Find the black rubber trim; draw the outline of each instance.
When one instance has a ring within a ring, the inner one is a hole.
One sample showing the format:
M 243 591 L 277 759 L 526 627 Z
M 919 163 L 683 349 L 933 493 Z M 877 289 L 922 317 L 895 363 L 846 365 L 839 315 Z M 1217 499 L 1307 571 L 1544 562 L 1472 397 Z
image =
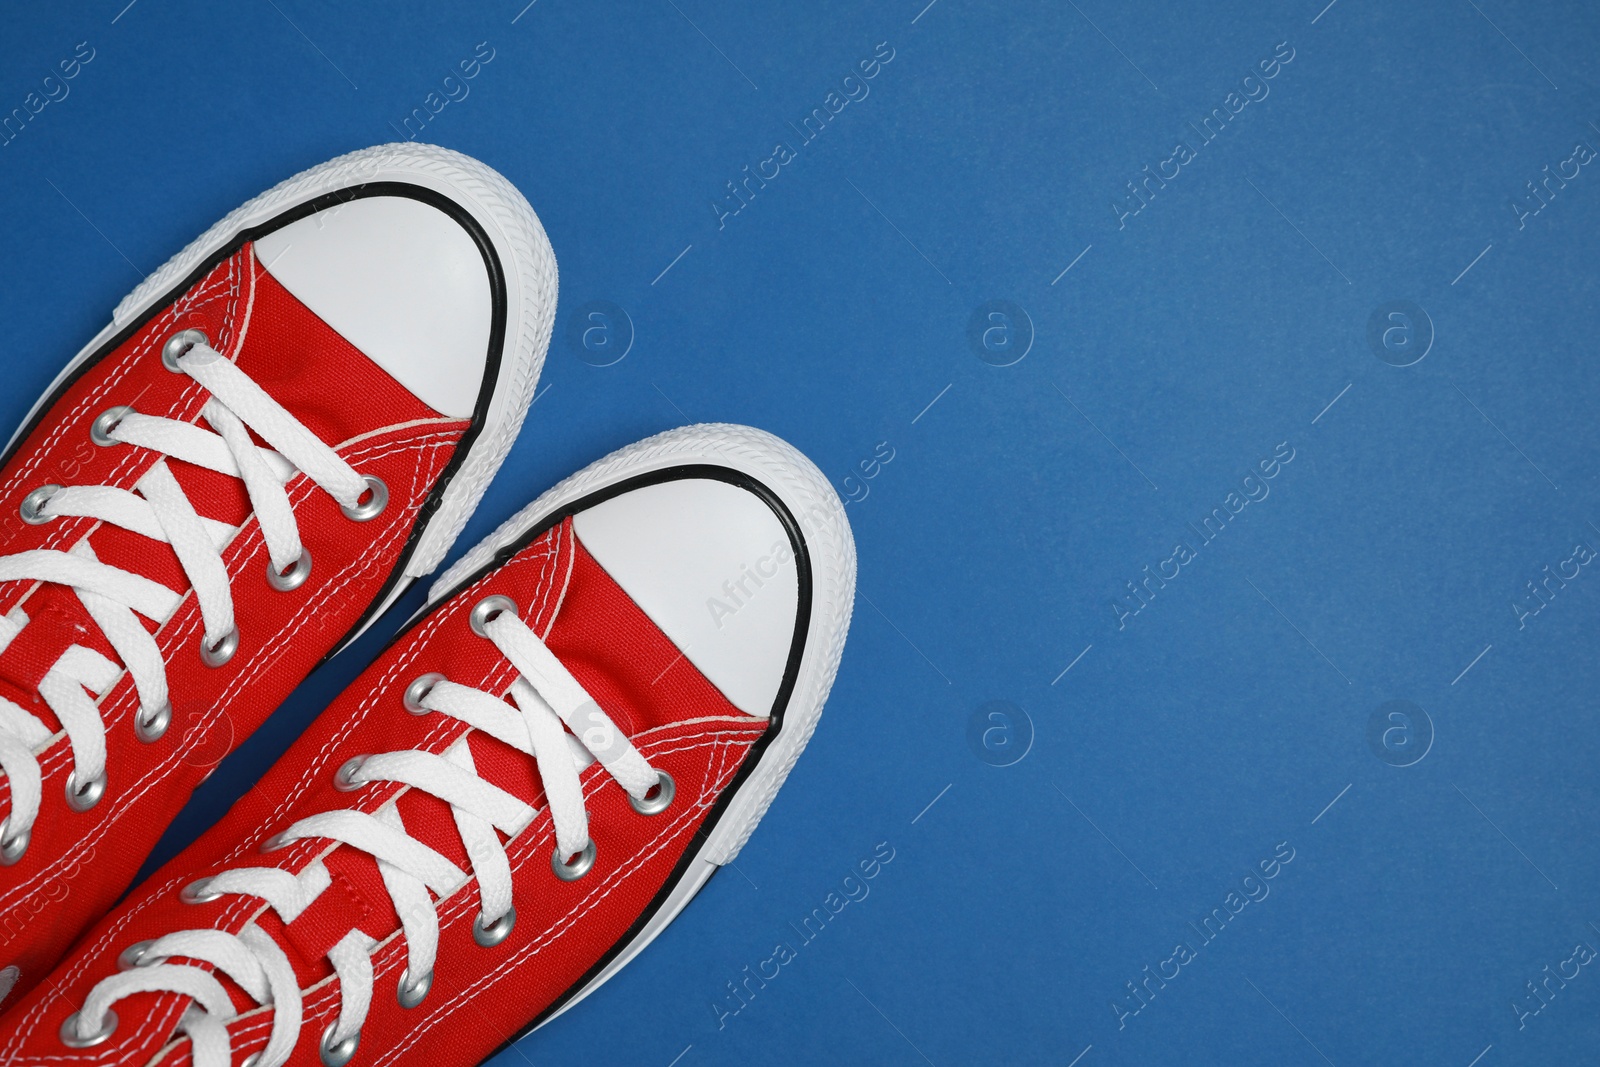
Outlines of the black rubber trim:
M 699 851 L 782 728 L 784 715 L 795 687 L 806 644 L 813 602 L 813 578 L 809 551 L 799 525 L 791 511 L 770 487 L 744 472 L 712 464 L 687 464 L 660 469 L 624 479 L 599 489 L 534 522 L 522 535 L 496 552 L 489 562 L 462 580 L 412 620 L 395 636 L 398 641 L 450 600 L 504 564 L 566 518 L 616 496 L 643 487 L 690 478 L 711 479 L 731 484 L 753 493 L 771 509 L 788 536 L 796 563 L 798 591 L 795 629 L 784 673 L 769 716 L 770 726 L 752 746 L 738 772 L 713 805 L 659 891 L 623 936 L 578 980 L 527 1024 L 490 1053 L 490 1058 L 526 1036 L 578 994 L 642 933 L 682 880 Z
M 463 207 L 439 192 L 407 182 L 368 182 L 326 193 L 289 208 L 264 223 L 241 230 L 201 262 L 192 272 L 151 304 L 140 317 L 126 325 L 56 385 L 0 460 L 2 469 L 74 383 L 244 245 L 296 221 L 332 207 L 375 196 L 403 197 L 429 204 L 452 218 L 471 236 L 482 255 L 490 283 L 492 318 L 484 377 L 468 428 L 418 512 L 417 519 L 394 567 L 358 620 L 331 648 L 324 661 L 340 650 L 351 635 L 359 632 L 392 592 L 434 513 L 439 509 L 444 493 L 484 428 L 503 356 L 507 310 L 506 281 L 501 261 L 486 231 Z

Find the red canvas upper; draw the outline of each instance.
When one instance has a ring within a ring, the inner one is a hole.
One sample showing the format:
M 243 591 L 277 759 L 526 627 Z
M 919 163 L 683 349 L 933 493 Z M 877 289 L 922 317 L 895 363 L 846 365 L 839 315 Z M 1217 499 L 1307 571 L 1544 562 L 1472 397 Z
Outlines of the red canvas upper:
M 261 267 L 247 244 L 79 376 L 39 419 L 0 472 L 0 553 L 68 548 L 87 535 L 100 562 L 139 574 L 186 594 L 175 614 L 158 626 L 147 622 L 166 659 L 174 722 L 163 738 L 148 744 L 136 740 L 132 724 L 139 700 L 127 672 L 99 702 L 107 731 L 107 787 L 101 802 L 84 813 L 71 811 L 64 801 L 64 784 L 73 760 L 60 732 L 42 757 L 43 801 L 28 850 L 15 866 L 0 867 L 0 965 L 20 968 L 19 992 L 39 980 L 75 937 L 122 893 L 168 823 L 211 768 L 266 717 L 371 607 L 395 569 L 426 501 L 470 425 L 464 420 L 441 418 L 288 293 Z M 209 393 L 192 378 L 164 369 L 160 347 L 177 329 L 204 329 L 211 343 L 358 471 L 386 481 L 391 501 L 379 517 L 361 524 L 345 518 L 332 498 L 300 474 L 287 487 L 303 542 L 315 559 L 311 577 L 295 591 L 276 592 L 265 582 L 266 550 L 241 481 L 170 458 L 168 465 L 199 515 L 242 527 L 224 551 L 241 638 L 236 656 L 221 668 L 204 667 L 197 653 L 202 627 L 194 595 L 171 547 L 92 519 L 62 518 L 38 526 L 22 523 L 17 510 L 24 496 L 44 483 L 131 488 L 160 455 L 125 443 L 100 448 L 89 439 L 91 421 L 113 405 L 132 405 L 141 413 L 196 423 Z M 34 688 L 65 647 L 80 643 L 116 658 L 71 591 L 58 586 L 0 582 L 0 614 L 20 606 L 32 621 L 0 656 L 0 692 L 57 730 L 59 725 Z M 0 818 L 10 809 L 8 782 L 0 775 Z
M 188 1000 L 173 994 L 139 994 L 118 1002 L 119 1028 L 105 1044 L 75 1051 L 58 1042 L 58 1027 L 97 982 L 116 971 L 118 954 L 133 943 L 183 929 L 212 928 L 235 932 L 252 920 L 285 947 L 304 991 L 305 1015 L 292 1063 L 317 1064 L 319 1041 L 340 1008 L 340 986 L 323 954 L 355 927 L 382 942 L 373 955 L 376 983 L 356 1062 L 364 1066 L 403 1062 L 475 1064 L 569 991 L 619 943 L 663 887 L 769 724 L 732 707 L 579 544 L 568 518 L 535 539 L 508 561 L 441 605 L 408 630 L 331 705 L 252 791 L 201 839 L 157 873 L 90 933 L 62 966 L 0 1025 L 0 1062 L 11 1064 L 187 1064 L 189 1040 L 169 1040 Z M 441 753 L 468 733 L 473 759 L 481 777 L 542 809 L 531 824 L 505 843 L 513 874 L 516 923 L 508 938 L 492 948 L 478 947 L 471 934 L 480 903 L 471 881 L 438 902 L 441 936 L 432 990 L 417 1008 L 401 1009 L 394 994 L 408 957 L 400 925 L 371 856 L 314 838 L 265 854 L 260 843 L 300 818 L 337 808 L 372 812 L 394 799 L 409 833 L 470 871 L 447 805 L 395 783 L 375 783 L 347 793 L 333 788 L 333 773 L 352 756 L 407 750 Z M 596 763 L 581 776 L 596 862 L 586 877 L 563 883 L 551 870 L 552 829 L 533 759 L 445 715 L 408 713 L 401 699 L 409 682 L 430 671 L 489 693 L 505 695 L 518 674 L 493 643 L 471 632 L 467 617 L 479 600 L 497 594 L 512 598 L 520 614 L 652 765 L 674 777 L 677 795 L 666 812 L 648 817 L 633 810 L 623 789 Z M 321 858 L 334 882 L 287 928 L 258 898 L 230 895 L 210 904 L 184 904 L 178 892 L 193 880 L 239 866 L 266 865 L 298 872 Z M 235 1062 L 265 1047 L 273 1014 L 230 986 L 241 1015 L 229 1025 Z M 457 1024 L 470 998 L 472 1026 Z

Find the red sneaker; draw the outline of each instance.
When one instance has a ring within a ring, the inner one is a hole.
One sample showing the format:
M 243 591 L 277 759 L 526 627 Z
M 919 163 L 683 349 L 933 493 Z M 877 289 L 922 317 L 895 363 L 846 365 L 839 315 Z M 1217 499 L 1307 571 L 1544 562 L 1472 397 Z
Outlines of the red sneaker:
M 551 330 L 557 276 L 549 245 L 527 202 L 496 172 L 456 153 L 417 144 L 358 151 L 300 174 L 239 208 L 156 272 L 117 307 L 112 322 L 62 372 L 8 447 L 0 471 L 0 919 L 0 999 L 32 986 L 120 895 L 193 789 L 312 669 L 444 557 L 510 446 L 529 404 Z
M 842 653 L 854 592 L 854 547 L 839 499 L 806 458 L 770 435 L 738 426 L 696 426 L 665 433 L 615 453 L 551 490 L 454 565 L 435 585 L 428 606 L 219 824 L 128 898 L 0 1025 L 0 1062 L 8 1064 L 316 1065 L 472 1065 L 592 991 L 663 930 L 716 869 L 736 856 L 813 731 Z

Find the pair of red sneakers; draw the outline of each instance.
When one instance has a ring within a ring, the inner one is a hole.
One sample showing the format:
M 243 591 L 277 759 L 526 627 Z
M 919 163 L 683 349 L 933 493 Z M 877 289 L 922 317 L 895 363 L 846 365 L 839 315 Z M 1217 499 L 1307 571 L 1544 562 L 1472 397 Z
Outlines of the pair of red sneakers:
M 557 269 L 541 225 L 521 195 L 489 167 L 444 149 L 395 144 L 347 155 L 288 180 L 229 215 L 136 289 L 33 409 L 0 470 L 0 1064 L 98 1065 L 473 1064 L 595 989 L 654 937 L 743 845 L 812 732 L 838 664 L 853 600 L 854 548 L 840 501 L 810 462 L 775 437 L 746 427 L 702 424 L 668 432 L 613 453 L 548 491 L 448 569 L 392 644 L 210 831 L 115 906 L 161 834 L 220 757 L 253 731 L 309 672 L 442 561 L 513 442 L 531 400 L 552 328 Z M 472 1026 L 450 1022 L 470 998 Z

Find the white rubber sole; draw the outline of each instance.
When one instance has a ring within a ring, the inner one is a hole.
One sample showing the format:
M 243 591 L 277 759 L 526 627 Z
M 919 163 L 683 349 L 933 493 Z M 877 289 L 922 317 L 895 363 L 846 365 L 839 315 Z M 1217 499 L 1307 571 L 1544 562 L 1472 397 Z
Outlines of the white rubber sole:
M 810 460 L 781 439 L 758 429 L 726 424 L 702 424 L 668 431 L 615 452 L 559 483 L 514 516 L 434 580 L 425 609 L 450 595 L 467 579 L 490 564 L 496 554 L 580 500 L 617 483 L 655 471 L 692 464 L 709 464 L 733 469 L 769 487 L 798 522 L 810 558 L 812 582 L 810 618 L 798 673 L 780 726 L 667 897 L 645 925 L 609 963 L 540 1025 L 549 1022 L 589 995 L 645 948 L 682 910 L 719 866 L 731 863 L 750 836 L 814 732 L 839 665 L 853 607 L 856 566 L 855 547 L 842 504 L 832 487 Z
M 465 155 L 424 143 L 395 143 L 352 152 L 295 175 L 231 212 L 155 271 L 116 306 L 110 323 L 67 365 L 36 402 L 6 447 L 7 452 L 56 389 L 119 332 L 157 307 L 174 287 L 223 249 L 235 244 L 240 234 L 329 193 L 372 182 L 400 182 L 432 190 L 459 204 L 485 231 L 499 256 L 506 286 L 506 326 L 498 374 L 483 425 L 445 491 L 437 509 L 427 519 L 403 571 L 383 601 L 369 613 L 366 626 L 377 619 L 416 578 L 434 571 L 459 535 L 516 438 L 533 397 L 553 327 L 557 290 L 557 271 L 553 252 L 540 222 L 525 198 L 498 172 Z M 359 631 L 348 636 L 340 648 L 359 636 Z

